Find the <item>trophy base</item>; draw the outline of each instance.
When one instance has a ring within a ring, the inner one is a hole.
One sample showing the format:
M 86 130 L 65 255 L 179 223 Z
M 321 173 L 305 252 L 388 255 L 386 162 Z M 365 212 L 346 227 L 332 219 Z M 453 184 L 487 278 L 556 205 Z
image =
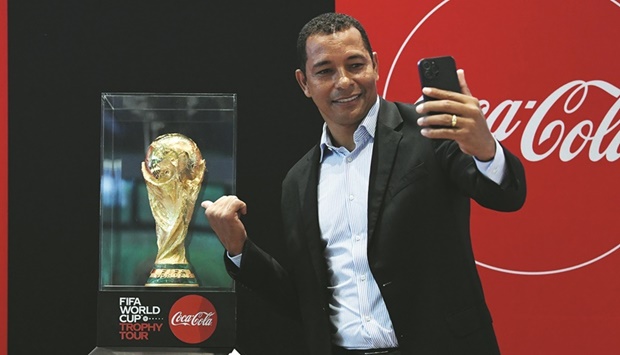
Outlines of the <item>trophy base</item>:
M 148 287 L 199 287 L 196 277 L 190 269 L 190 264 L 155 264 L 152 269 L 149 277 L 145 285 Z

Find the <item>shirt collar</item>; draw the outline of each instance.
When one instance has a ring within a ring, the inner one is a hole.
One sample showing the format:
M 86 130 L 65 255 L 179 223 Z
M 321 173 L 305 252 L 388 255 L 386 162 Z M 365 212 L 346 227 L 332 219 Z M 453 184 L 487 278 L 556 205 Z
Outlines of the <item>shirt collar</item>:
M 363 129 L 367 131 L 370 137 L 374 138 L 375 134 L 378 114 L 380 103 L 379 105 L 380 100 L 378 94 L 376 101 L 371 108 L 364 119 L 361 122 L 355 132 L 354 137 L 357 133 L 357 132 Z M 319 147 L 320 147 L 320 162 L 322 162 L 325 154 L 325 151 L 334 147 L 332 143 L 331 138 L 326 123 L 324 123 Z

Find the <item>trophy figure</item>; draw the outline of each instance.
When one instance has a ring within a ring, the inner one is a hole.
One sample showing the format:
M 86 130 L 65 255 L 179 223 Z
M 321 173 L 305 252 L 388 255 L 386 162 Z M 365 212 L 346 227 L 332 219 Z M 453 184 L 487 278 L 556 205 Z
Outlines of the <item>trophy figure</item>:
M 185 250 L 185 238 L 205 171 L 205 162 L 195 142 L 181 134 L 174 133 L 161 135 L 153 141 L 148 149 L 145 160 L 141 165 L 142 174 L 145 180 L 148 193 L 149 202 L 156 225 L 156 230 L 158 251 L 155 262 L 145 286 L 183 287 L 197 287 L 198 283 L 187 260 Z

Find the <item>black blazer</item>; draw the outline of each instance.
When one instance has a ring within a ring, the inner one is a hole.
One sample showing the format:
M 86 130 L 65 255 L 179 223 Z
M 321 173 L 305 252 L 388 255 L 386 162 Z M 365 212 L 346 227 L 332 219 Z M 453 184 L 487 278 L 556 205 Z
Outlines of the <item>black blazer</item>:
M 368 207 L 368 261 L 388 309 L 403 354 L 499 354 L 489 310 L 486 305 L 470 242 L 470 198 L 485 207 L 500 211 L 515 211 L 524 204 L 526 193 L 524 169 L 518 158 L 505 149 L 507 171 L 502 185 L 498 186 L 479 172 L 472 157 L 462 153 L 454 141 L 429 139 L 421 136 L 414 105 L 389 102 L 381 99 L 370 176 Z M 287 260 L 276 261 L 250 240 L 246 241 L 240 270 L 228 263 L 228 270 L 240 285 L 252 289 L 277 305 L 287 314 L 301 322 L 309 353 L 319 355 L 329 355 L 333 330 L 329 318 L 326 263 L 323 254 L 325 245 L 320 237 L 317 204 L 317 189 L 320 154 L 318 144 L 293 166 L 283 181 L 282 212 Z

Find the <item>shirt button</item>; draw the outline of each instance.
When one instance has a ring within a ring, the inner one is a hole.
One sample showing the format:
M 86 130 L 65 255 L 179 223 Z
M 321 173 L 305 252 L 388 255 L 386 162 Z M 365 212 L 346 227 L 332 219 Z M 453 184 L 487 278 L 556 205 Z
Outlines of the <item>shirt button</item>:
M 351 157 L 347 157 L 346 160 L 347 162 L 351 162 L 352 160 L 352 158 Z
M 350 201 L 354 200 L 354 195 L 352 194 L 349 195 L 349 199 Z
M 355 239 L 356 241 L 360 241 L 361 240 L 361 236 L 357 235 L 356 234 Z
M 360 281 L 365 281 L 366 280 L 366 276 L 365 275 L 361 275 L 360 279 L 362 280 Z
M 365 318 L 364 318 L 366 322 L 370 322 L 371 321 L 371 317 L 369 316 L 365 316 Z

